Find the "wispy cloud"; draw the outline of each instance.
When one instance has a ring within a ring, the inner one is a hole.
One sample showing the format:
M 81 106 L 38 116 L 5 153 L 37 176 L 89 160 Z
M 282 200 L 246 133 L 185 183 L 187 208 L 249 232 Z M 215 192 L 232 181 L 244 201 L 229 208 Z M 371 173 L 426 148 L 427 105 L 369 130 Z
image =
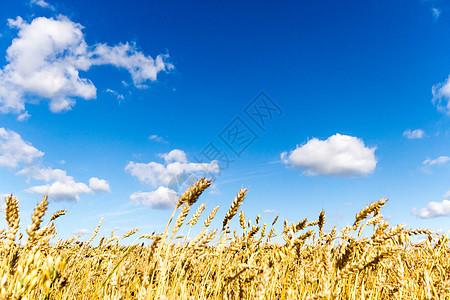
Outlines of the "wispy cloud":
M 450 75 L 444 82 L 437 84 L 432 87 L 432 94 L 433 96 L 432 101 L 439 111 L 450 116 Z
M 441 156 L 435 159 L 432 159 L 428 158 L 422 162 L 424 163 L 422 164 L 429 166 L 437 165 L 438 166 L 443 165 L 450 161 L 450 157 L 448 156 Z
M 17 120 L 22 122 L 23 121 L 27 120 L 31 115 L 27 112 L 25 110 L 25 112 L 20 114 L 17 118 Z
M 448 191 L 444 193 L 443 198 L 444 199 L 450 200 L 450 190 L 448 190 Z
M 208 189 L 208 194 L 215 195 L 220 195 L 221 193 L 220 189 L 218 187 L 217 183 L 213 182 L 215 183 L 212 183 L 210 187 Z
M 403 136 L 408 138 L 409 139 L 421 139 L 425 136 L 425 132 L 421 129 L 416 129 L 414 130 L 408 129 L 403 132 Z
M 244 180 L 258 178 L 275 176 L 276 175 L 284 174 L 285 172 L 286 171 L 273 172 L 269 173 L 265 170 L 261 170 L 261 171 L 245 173 L 243 174 L 238 174 L 241 176 L 233 176 L 232 179 L 225 179 L 220 181 L 220 184 L 226 184 L 236 182 L 241 182 Z
M 40 7 L 45 8 L 52 10 L 55 10 L 54 6 L 51 5 L 47 2 L 43 0 L 30 0 L 30 5 L 35 5 Z
M 289 153 L 284 151 L 281 155 L 283 162 L 296 168 L 302 169 L 305 175 L 319 175 L 345 177 L 363 176 L 372 173 L 375 169 L 377 162 L 374 153 L 376 148 L 367 148 L 361 138 L 346 135 L 336 134 L 325 140 L 320 140 L 316 138 L 309 140 L 306 144 L 299 146 L 294 150 Z
M 441 10 L 437 8 L 431 8 L 432 15 L 434 20 L 436 21 L 440 16 L 441 14 Z
M 106 92 L 112 94 L 115 98 L 116 96 L 116 99 L 120 102 L 124 100 L 124 95 L 117 92 L 117 91 L 110 89 L 106 89 Z
M 79 229 L 72 232 L 72 234 L 77 235 L 83 235 L 90 234 L 91 232 L 90 230 L 82 228 L 83 229 Z
M 137 208 L 133 209 L 121 209 L 114 211 L 107 212 L 103 212 L 99 214 L 96 214 L 93 218 L 97 220 L 100 218 L 106 218 L 117 217 L 121 216 L 135 213 L 141 210 L 141 208 Z
M 148 137 L 150 139 L 148 140 L 154 141 L 160 143 L 168 144 L 169 142 L 165 140 L 165 139 L 158 135 L 154 134 L 153 134 Z

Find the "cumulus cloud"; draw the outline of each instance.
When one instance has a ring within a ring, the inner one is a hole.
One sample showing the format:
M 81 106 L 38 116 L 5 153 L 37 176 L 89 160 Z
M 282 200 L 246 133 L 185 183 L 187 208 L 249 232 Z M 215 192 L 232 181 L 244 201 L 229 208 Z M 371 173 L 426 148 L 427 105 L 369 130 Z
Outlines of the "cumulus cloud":
M 89 188 L 94 191 L 101 192 L 110 192 L 110 188 L 109 184 L 106 180 L 97 178 L 95 177 L 93 177 L 89 179 Z
M 450 116 L 450 76 L 442 83 L 440 83 L 432 87 L 432 94 L 433 96 L 432 101 L 439 111 L 446 114 Z
M 34 147 L 30 143 L 23 140 L 20 135 L 13 131 L 8 130 L 4 128 L 0 128 L 0 167 L 4 166 L 9 167 L 15 168 L 20 164 L 29 164 L 37 158 L 41 157 L 45 154 Z
M 30 193 L 47 194 L 51 199 L 58 200 L 79 200 L 79 195 L 99 191 L 109 191 L 109 184 L 104 180 L 93 177 L 90 181 L 88 187 L 85 183 L 78 182 L 71 176 L 69 176 L 65 170 L 41 167 L 43 166 L 36 160 L 45 154 L 37 149 L 28 142 L 23 140 L 21 136 L 17 133 L 0 127 L 0 167 L 7 167 L 16 169 L 21 167 L 21 170 L 17 172 L 17 175 L 24 175 L 35 180 L 47 182 L 47 184 L 34 186 L 25 190 Z
M 58 201 L 62 200 L 66 200 L 79 201 L 79 194 L 86 194 L 91 192 L 91 189 L 83 183 L 79 182 L 75 182 L 71 176 L 68 176 L 72 179 L 64 181 L 56 181 L 51 184 L 34 186 L 24 190 L 29 193 L 34 193 L 44 195 L 48 195 L 52 199 Z
M 424 137 L 425 136 L 425 132 L 421 129 L 418 129 L 414 130 L 408 129 L 403 132 L 403 136 L 408 138 L 409 139 L 420 139 Z
M 299 146 L 294 150 L 289 153 L 284 151 L 281 155 L 283 162 L 296 168 L 302 169 L 306 175 L 319 175 L 345 177 L 364 176 L 374 172 L 377 162 L 374 154 L 376 147 L 370 148 L 365 146 L 364 142 L 359 138 L 346 135 L 336 134 L 325 140 L 320 140 L 316 138 L 309 140 L 306 144 Z
M 192 163 L 187 161 L 186 154 L 181 150 L 175 149 L 168 153 L 159 155 L 165 160 L 165 164 L 155 162 L 143 163 L 136 163 L 131 160 L 124 169 L 141 182 L 148 184 L 154 187 L 162 185 L 169 185 L 174 178 L 183 174 L 194 173 L 219 173 L 220 170 L 218 162 L 214 160 L 209 163 Z
M 37 180 L 49 182 L 52 181 L 69 181 L 74 178 L 70 176 L 68 176 L 66 170 L 47 168 L 42 168 L 37 165 L 33 165 L 35 166 L 26 167 L 16 174 L 29 176 Z
M 450 216 L 450 200 L 444 200 L 440 202 L 435 202 L 433 201 L 429 203 L 428 204 L 426 208 L 414 209 L 413 210 L 413 214 L 420 218 L 426 219 L 431 218 L 433 218 L 441 216 Z
M 423 162 L 424 165 L 432 166 L 435 165 L 443 165 L 450 161 L 450 157 L 446 156 L 441 156 L 436 159 L 431 160 L 433 159 L 428 158 L 424 161 Z
M 75 181 L 74 177 L 67 175 L 66 170 L 47 168 L 42 168 L 36 166 L 32 167 L 26 168 L 18 172 L 18 174 L 27 175 L 37 180 L 48 182 L 48 184 L 35 186 L 29 188 L 24 191 L 43 195 L 47 195 L 52 199 L 56 201 L 66 200 L 79 201 L 79 196 L 82 194 L 86 194 L 96 192 L 109 192 L 110 188 L 108 182 L 105 180 L 93 177 L 89 180 L 89 186 L 84 183 Z
M 196 175 L 201 176 L 210 173 L 212 174 L 221 172 L 217 161 L 212 161 L 209 163 L 193 163 L 188 161 L 185 152 L 181 150 L 176 149 L 166 153 L 158 155 L 166 162 L 164 164 L 156 162 L 142 163 L 129 162 L 124 169 L 141 182 L 158 189 L 150 192 L 135 192 L 130 196 L 130 200 L 140 205 L 146 205 L 156 209 L 166 209 L 172 207 L 178 198 L 177 193 L 181 185 L 195 181 Z
M 185 163 L 187 162 L 187 158 L 185 153 L 181 150 L 175 149 L 168 153 L 160 154 L 159 156 L 165 160 L 165 162 L 169 164 L 169 163 L 176 162 Z
M 80 77 L 79 71 L 86 71 L 96 65 L 111 65 L 128 70 L 136 86 L 143 87 L 146 81 L 155 81 L 159 72 L 169 70 L 173 68 L 172 64 L 165 62 L 167 55 L 159 55 L 154 59 L 137 50 L 135 46 L 128 43 L 109 46 L 105 44 L 87 45 L 82 31 L 83 26 L 70 20 L 66 17 L 60 15 L 56 19 L 42 17 L 36 18 L 29 23 L 18 17 L 14 20 L 8 20 L 10 27 L 18 29 L 18 36 L 12 42 L 7 51 L 6 59 L 8 63 L 0 71 L 0 113 L 10 113 L 23 114 L 25 110 L 25 104 L 29 102 L 36 102 L 36 99 L 45 99 L 49 101 L 49 107 L 52 112 L 61 112 L 69 110 L 74 106 L 77 98 L 81 98 L 87 100 L 96 98 L 96 87 L 89 79 Z
M 57 201 L 67 200 L 72 201 L 79 201 L 80 195 L 83 194 L 87 194 L 97 192 L 109 192 L 110 190 L 109 185 L 106 180 L 100 179 L 94 177 L 89 180 L 89 186 L 81 182 L 77 182 L 72 176 L 68 176 L 66 170 L 47 168 L 32 167 L 34 168 L 25 168 L 17 173 L 19 174 L 29 176 L 36 180 L 48 182 L 47 184 L 41 185 L 33 186 L 25 190 L 26 192 L 44 195 L 48 195 L 50 199 Z
M 412 214 L 417 216 L 417 217 L 425 219 L 438 217 L 443 216 L 450 216 L 450 190 L 443 194 L 443 199 L 441 202 L 437 202 L 433 201 L 428 203 L 427 207 L 418 209 L 417 208 L 413 208 L 412 210 Z
M 130 200 L 134 202 L 139 205 L 149 206 L 155 209 L 167 209 L 175 207 L 177 203 L 178 198 L 177 193 L 173 190 L 166 187 L 160 186 L 157 190 L 149 192 L 136 192 L 130 195 Z

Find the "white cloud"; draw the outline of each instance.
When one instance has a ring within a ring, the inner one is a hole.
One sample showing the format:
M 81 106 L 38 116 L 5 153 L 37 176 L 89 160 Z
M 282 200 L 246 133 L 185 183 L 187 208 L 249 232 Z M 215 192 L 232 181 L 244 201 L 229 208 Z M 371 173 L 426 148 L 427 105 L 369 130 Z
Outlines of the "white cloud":
M 441 202 L 429 202 L 426 208 L 415 209 L 414 207 L 413 212 L 413 214 L 419 217 L 420 218 L 428 219 L 429 218 L 433 218 L 441 216 L 450 216 L 450 200 L 444 200 Z
M 45 1 L 43 0 L 30 0 L 30 4 L 32 5 L 36 5 L 41 7 L 43 8 L 47 8 L 52 10 L 56 9 L 54 7 Z
M 292 165 L 293 167 L 302 169 L 306 175 L 321 175 L 330 176 L 349 177 L 367 175 L 374 172 L 377 162 L 374 153 L 376 148 L 370 148 L 366 147 L 363 141 L 359 138 L 346 135 L 336 134 L 325 140 L 320 140 L 316 138 L 309 140 L 306 144 L 299 146 L 294 150 L 289 153 L 284 151 L 281 155 L 282 160 L 287 164 Z
M 191 163 L 187 161 L 186 154 L 181 150 L 173 150 L 170 152 L 165 154 L 161 154 L 160 157 L 164 158 L 166 162 L 166 165 L 157 162 L 141 163 L 129 162 L 125 168 L 131 175 L 136 177 L 141 182 L 149 184 L 154 187 L 162 185 L 169 185 L 173 179 L 183 174 L 200 173 L 219 173 L 220 169 L 217 161 L 212 161 L 209 163 Z
M 93 177 L 89 179 L 89 186 L 91 190 L 101 192 L 110 192 L 110 187 L 107 181 L 103 179 L 95 178 L 97 177 Z
M 95 65 L 111 65 L 128 70 L 136 86 L 141 87 L 146 80 L 155 81 L 159 72 L 171 70 L 174 66 L 164 61 L 168 55 L 158 55 L 156 59 L 145 55 L 137 50 L 135 46 L 127 43 L 114 46 L 108 46 L 104 44 L 98 44 L 90 46 L 84 41 L 83 26 L 73 22 L 66 17 L 60 15 L 56 19 L 43 17 L 35 18 L 31 23 L 27 23 L 20 17 L 8 20 L 10 28 L 18 28 L 18 37 L 14 39 L 7 51 L 6 59 L 8 64 L 0 70 L 0 112 L 22 114 L 25 110 L 25 104 L 29 102 L 36 102 L 36 98 L 49 100 L 49 107 L 52 112 L 61 112 L 69 110 L 74 106 L 77 98 L 81 98 L 87 100 L 96 98 L 96 87 L 89 79 L 80 77 L 79 71 L 86 71 Z
M 79 229 L 72 232 L 72 234 L 77 235 L 83 235 L 90 234 L 91 232 L 90 230 L 82 228 L 83 229 Z
M 47 168 L 41 168 L 37 166 L 25 168 L 17 173 L 20 175 L 25 175 L 30 176 L 36 180 L 49 182 L 49 184 L 34 186 L 24 190 L 29 193 L 34 193 L 44 195 L 48 195 L 50 199 L 58 201 L 66 200 L 75 201 L 79 201 L 79 197 L 81 194 L 85 194 L 97 192 L 109 192 L 110 188 L 108 183 L 106 180 L 93 177 L 89 180 L 89 186 L 84 183 L 75 181 L 74 177 L 67 175 L 66 170 Z
M 170 153 L 159 154 L 160 157 L 164 159 L 166 163 L 170 163 L 175 162 L 185 163 L 187 162 L 187 158 L 185 153 L 184 152 L 184 151 L 177 149 L 175 149 L 169 152 Z
M 13 131 L 8 130 L 4 128 L 0 128 L 0 167 L 4 166 L 16 168 L 20 164 L 29 164 L 37 158 L 41 157 L 45 154 L 34 147 L 30 143 L 23 140 L 20 135 Z
M 95 191 L 82 182 L 76 182 L 72 176 L 68 176 L 66 170 L 47 168 L 40 168 L 35 166 L 30 168 L 25 168 L 18 173 L 18 174 L 31 176 L 34 179 L 52 183 L 44 185 L 33 186 L 25 190 L 26 192 L 44 195 L 48 195 L 52 199 L 58 201 L 64 200 L 79 201 L 79 194 L 87 194 Z
M 443 199 L 448 200 L 450 200 L 450 190 L 449 190 L 443 195 Z
M 219 173 L 220 169 L 217 161 L 213 161 L 209 163 L 192 163 L 188 162 L 186 155 L 182 150 L 175 149 L 168 153 L 158 155 L 165 160 L 165 164 L 155 162 L 145 163 L 140 163 L 130 162 L 124 169 L 141 182 L 148 184 L 155 188 L 158 187 L 157 190 L 150 192 L 135 192 L 130 196 L 130 200 L 140 205 L 146 205 L 156 209 L 166 209 L 174 206 L 178 198 L 177 193 L 181 186 L 194 183 L 197 179 L 196 175 L 201 176 L 210 173 Z
M 431 10 L 433 17 L 434 20 L 437 20 L 441 14 L 441 10 L 437 8 L 431 8 Z
M 124 100 L 124 95 L 118 93 L 118 92 L 111 89 L 107 89 L 106 92 L 111 94 L 117 98 L 118 101 L 119 99 L 119 102 L 123 100 Z
M 24 113 L 20 114 L 17 118 L 17 120 L 22 122 L 23 121 L 27 120 L 31 115 L 27 112 L 25 111 Z
M 81 182 L 76 182 L 72 176 L 68 176 L 66 170 L 47 168 L 41 168 L 37 166 L 22 169 L 18 174 L 31 176 L 32 178 L 51 183 L 44 185 L 40 185 L 31 187 L 25 190 L 26 192 L 44 195 L 48 195 L 52 199 L 58 201 L 64 200 L 79 201 L 79 195 L 97 192 L 109 192 L 110 188 L 108 183 L 106 180 L 93 177 L 89 180 L 89 186 Z
M 176 203 L 177 203 L 178 197 L 176 192 L 166 187 L 160 186 L 157 190 L 150 192 L 136 192 L 130 195 L 130 200 L 134 202 L 139 205 L 149 206 L 155 209 L 167 209 L 175 207 Z
M 35 166 L 27 167 L 18 172 L 17 174 L 30 176 L 35 179 L 47 182 L 54 181 L 69 181 L 74 179 L 70 176 L 68 176 L 66 170 L 47 168 L 42 168 L 36 165 Z
M 121 68 L 127 69 L 131 75 L 134 83 L 137 87 L 147 80 L 155 81 L 159 72 L 174 68 L 173 65 L 165 62 L 164 59 L 168 58 L 168 55 L 158 55 L 155 61 L 151 56 L 146 56 L 141 52 L 137 51 L 135 45 L 131 45 L 126 43 L 111 47 L 104 44 L 97 44 L 92 52 L 92 64 L 97 65 L 112 65 Z
M 450 216 L 450 190 L 448 190 L 448 191 L 444 193 L 442 202 L 437 202 L 433 201 L 428 203 L 427 207 L 418 209 L 415 206 L 412 210 L 412 214 L 415 215 L 420 218 L 426 219 L 438 217 L 443 216 Z
M 443 165 L 450 161 L 450 157 L 446 156 L 441 156 L 436 159 L 432 160 L 433 159 L 428 158 L 424 161 L 423 162 L 424 165 L 430 165 L 428 166 L 437 165 Z
M 437 107 L 438 111 L 439 111 L 446 114 L 450 116 L 450 75 L 444 82 L 433 86 L 432 89 L 433 98 L 432 101 Z
M 150 141 L 151 140 L 161 143 L 168 144 L 168 143 L 165 139 L 160 136 L 153 134 L 154 135 L 151 135 L 148 137 Z
M 42 194 L 48 194 L 51 199 L 58 200 L 79 200 L 79 195 L 99 191 L 104 191 L 109 190 L 109 186 L 105 180 L 95 178 L 91 178 L 89 187 L 85 184 L 80 182 L 76 182 L 72 176 L 68 176 L 66 170 L 48 168 L 44 168 L 36 160 L 45 154 L 37 149 L 28 142 L 24 141 L 20 135 L 13 131 L 8 130 L 4 128 L 0 128 L 0 167 L 7 167 L 14 168 L 23 167 L 16 175 L 24 175 L 39 181 L 44 181 L 49 184 L 34 186 L 26 189 L 26 192 Z
M 425 136 L 425 132 L 421 129 L 412 130 L 408 129 L 403 132 L 403 136 L 408 138 L 409 139 L 420 139 L 424 137 Z
M 66 200 L 79 201 L 79 194 L 86 194 L 91 192 L 91 189 L 83 183 L 75 182 L 72 177 L 72 179 L 67 181 L 56 181 L 51 184 L 35 186 L 29 188 L 24 191 L 30 193 L 34 193 L 43 195 L 47 195 L 54 200 L 58 201 L 62 200 Z
M 265 214 L 277 213 L 276 212 L 276 210 L 271 209 L 267 209 L 262 212 Z

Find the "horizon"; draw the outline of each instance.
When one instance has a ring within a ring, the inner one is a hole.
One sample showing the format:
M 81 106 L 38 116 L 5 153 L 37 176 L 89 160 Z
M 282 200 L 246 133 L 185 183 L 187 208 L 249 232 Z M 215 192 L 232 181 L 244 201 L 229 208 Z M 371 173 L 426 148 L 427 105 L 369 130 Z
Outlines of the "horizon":
M 216 4 L 172 2 L 159 3 L 115 1 L 106 6 L 103 2 L 25 0 L 3 5 L 0 15 L 0 191 L 2 198 L 11 193 L 20 200 L 21 231 L 25 230 L 36 204 L 47 194 L 50 202 L 46 219 L 54 212 L 64 209 L 69 212 L 55 223 L 61 240 L 81 233 L 88 240 L 100 219 L 105 218 L 98 236 L 106 236 L 112 231 L 123 233 L 138 227 L 143 234 L 163 230 L 179 196 L 192 184 L 202 177 L 212 178 L 212 184 L 201 196 L 193 209 L 206 202 L 205 216 L 219 204 L 219 215 L 224 215 L 240 188 L 248 189 L 242 208 L 248 218 L 255 219 L 259 213 L 262 223 L 270 223 L 277 215 L 292 222 L 306 218 L 314 220 L 323 209 L 326 213 L 325 230 L 353 223 L 355 213 L 370 203 L 385 198 L 389 200 L 383 210 L 389 223 L 447 233 L 450 209 L 450 43 L 444 37 L 450 33 L 450 6 L 446 1 L 352 2 L 288 2 L 281 6 L 265 1 L 257 4 L 234 2 Z M 231 228 L 239 227 L 235 219 Z M 216 219 L 212 226 L 221 227 Z

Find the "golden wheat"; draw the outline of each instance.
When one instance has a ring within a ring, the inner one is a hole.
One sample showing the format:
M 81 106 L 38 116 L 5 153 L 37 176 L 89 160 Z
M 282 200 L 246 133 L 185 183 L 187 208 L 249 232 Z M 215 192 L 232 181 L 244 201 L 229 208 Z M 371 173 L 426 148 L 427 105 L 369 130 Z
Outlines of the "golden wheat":
M 44 227 L 42 221 L 48 205 L 47 196 L 34 209 L 31 222 L 26 231 L 28 237 L 25 243 L 21 242 L 19 203 L 12 195 L 5 198 L 5 216 L 7 228 L 0 231 L 0 299 L 369 299 L 450 299 L 450 257 L 449 238 L 426 229 L 406 229 L 401 225 L 391 227 L 379 211 L 387 200 L 382 199 L 369 205 L 356 214 L 355 222 L 339 231 L 334 226 L 330 232 L 325 232 L 325 212 L 321 211 L 318 219 L 309 222 L 306 218 L 290 224 L 286 219 L 279 235 L 275 226 L 278 216 L 271 223 L 270 233 L 266 234 L 267 224 L 261 224 L 262 218 L 257 215 L 253 226 L 250 218 L 246 220 L 244 212 L 239 212 L 239 223 L 231 237 L 229 225 L 244 200 L 247 190 L 241 189 L 222 221 L 222 230 L 210 230 L 219 207 L 215 207 L 205 219 L 197 235 L 189 238 L 191 230 L 199 220 L 207 204 L 201 204 L 187 223 L 185 221 L 191 208 L 211 182 L 203 178 L 181 196 L 163 233 L 142 234 L 129 245 L 121 245 L 122 241 L 140 230 L 134 229 L 120 236 L 101 237 L 97 247 L 90 245 L 98 234 L 103 218 L 86 243 L 78 242 L 78 236 L 52 243 L 56 231 L 54 222 L 67 211 L 59 211 L 53 214 Z M 425 235 L 428 239 L 415 243 L 411 241 L 417 235 Z M 174 224 L 170 224 L 177 208 L 183 206 Z M 363 234 L 363 229 L 373 224 L 373 234 Z M 283 242 L 271 240 L 278 236 Z M 170 237 L 167 229 L 173 225 Z M 185 237 L 184 243 L 178 239 Z

